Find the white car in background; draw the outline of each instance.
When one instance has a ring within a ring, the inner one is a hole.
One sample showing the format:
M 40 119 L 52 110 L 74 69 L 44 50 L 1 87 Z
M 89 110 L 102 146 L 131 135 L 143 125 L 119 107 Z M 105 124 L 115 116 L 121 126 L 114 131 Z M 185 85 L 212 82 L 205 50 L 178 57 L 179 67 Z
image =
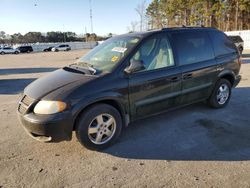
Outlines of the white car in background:
M 15 49 L 11 47 L 0 47 L 0 53 L 1 55 L 8 54 L 18 54 L 21 52 L 17 49 Z
M 70 46 L 66 44 L 61 44 L 63 45 L 60 45 L 53 47 L 51 51 L 55 52 L 62 51 L 67 51 L 71 50 L 71 47 Z

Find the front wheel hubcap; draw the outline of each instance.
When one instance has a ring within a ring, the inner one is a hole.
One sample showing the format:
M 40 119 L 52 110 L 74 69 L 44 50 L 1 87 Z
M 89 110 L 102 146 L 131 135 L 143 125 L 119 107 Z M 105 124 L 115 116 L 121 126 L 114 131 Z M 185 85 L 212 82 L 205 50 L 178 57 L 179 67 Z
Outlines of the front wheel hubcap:
M 104 144 L 111 140 L 116 130 L 116 122 L 113 116 L 109 114 L 101 114 L 97 116 L 96 116 L 89 125 L 88 130 L 88 136 L 91 141 L 92 142 L 99 145 Z
M 229 92 L 229 88 L 226 84 L 222 84 L 219 88 L 217 94 L 217 100 L 220 105 L 221 105 L 225 104 L 229 97 L 230 91 Z

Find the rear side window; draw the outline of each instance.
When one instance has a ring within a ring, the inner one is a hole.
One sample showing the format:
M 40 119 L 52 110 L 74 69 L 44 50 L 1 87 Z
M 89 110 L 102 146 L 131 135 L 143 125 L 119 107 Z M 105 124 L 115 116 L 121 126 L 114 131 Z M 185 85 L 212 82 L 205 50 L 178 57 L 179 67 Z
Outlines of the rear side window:
M 215 53 L 216 56 L 226 55 L 228 54 L 235 53 L 237 50 L 233 42 L 223 33 L 219 31 L 210 31 L 209 33 L 212 40 Z
M 175 45 L 180 65 L 184 65 L 196 63 L 212 59 L 214 58 L 214 56 L 211 42 L 207 33 L 203 31 L 188 31 L 186 32 L 182 32 L 174 33 L 172 34 L 174 45 Z

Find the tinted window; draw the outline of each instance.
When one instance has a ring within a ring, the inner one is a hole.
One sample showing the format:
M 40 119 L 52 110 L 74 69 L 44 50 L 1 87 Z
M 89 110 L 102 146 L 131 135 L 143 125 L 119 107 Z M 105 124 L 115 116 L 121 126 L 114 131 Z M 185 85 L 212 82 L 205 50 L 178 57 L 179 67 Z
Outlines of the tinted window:
M 243 42 L 242 38 L 239 36 L 228 36 L 228 38 L 232 41 L 236 43 L 237 42 Z
M 173 39 L 176 49 L 180 65 L 184 65 L 189 64 L 200 62 L 212 59 L 214 58 L 212 46 L 211 42 L 207 33 L 203 31 L 190 31 L 186 32 L 182 32 L 174 33 L 172 35 Z
M 216 56 L 224 55 L 232 53 L 235 53 L 237 50 L 235 46 L 231 40 L 223 33 L 218 31 L 211 31 L 209 32 L 211 39 L 212 39 L 215 53 Z
M 172 49 L 169 42 L 167 38 L 162 36 L 158 38 L 153 38 L 149 39 L 143 43 L 141 47 L 140 47 L 132 58 L 132 59 L 142 61 L 145 67 L 145 70 L 151 70 L 166 67 L 173 66 L 174 64 Z

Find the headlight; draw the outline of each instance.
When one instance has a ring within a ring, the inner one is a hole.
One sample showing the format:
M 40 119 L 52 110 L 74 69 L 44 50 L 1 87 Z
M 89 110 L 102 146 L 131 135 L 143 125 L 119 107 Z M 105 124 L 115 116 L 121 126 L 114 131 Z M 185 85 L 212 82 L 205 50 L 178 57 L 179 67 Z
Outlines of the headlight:
M 41 100 L 43 101 L 39 101 L 36 105 L 34 109 L 34 113 L 39 114 L 54 114 L 60 112 L 61 112 L 66 109 L 67 106 L 66 103 L 59 101 L 45 101 Z

